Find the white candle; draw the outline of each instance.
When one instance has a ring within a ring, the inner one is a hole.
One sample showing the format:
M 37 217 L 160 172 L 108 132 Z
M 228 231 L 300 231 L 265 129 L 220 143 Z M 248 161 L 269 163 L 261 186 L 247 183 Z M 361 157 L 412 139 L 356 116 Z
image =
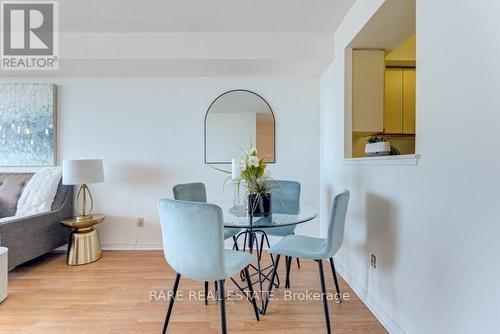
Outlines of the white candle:
M 239 180 L 240 176 L 240 170 L 239 165 L 236 159 L 232 159 L 232 163 L 231 161 L 232 167 L 232 180 Z

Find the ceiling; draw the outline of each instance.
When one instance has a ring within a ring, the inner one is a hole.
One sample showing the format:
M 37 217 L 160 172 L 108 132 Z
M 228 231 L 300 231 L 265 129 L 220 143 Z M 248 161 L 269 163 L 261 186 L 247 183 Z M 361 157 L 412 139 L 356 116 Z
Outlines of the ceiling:
M 64 0 L 59 2 L 61 17 L 60 24 L 61 32 L 241 32 L 312 32 L 333 33 L 355 1 L 356 0 Z
M 356 0 L 132 0 L 60 0 L 59 5 L 59 39 L 60 61 L 59 70 L 48 73 L 41 71 L 2 71 L 3 76 L 211 76 L 321 75 L 334 58 L 334 33 Z
M 389 52 L 395 49 L 402 43 L 416 33 L 416 0 L 386 0 L 352 41 L 349 46 L 352 48 L 368 48 L 383 49 Z

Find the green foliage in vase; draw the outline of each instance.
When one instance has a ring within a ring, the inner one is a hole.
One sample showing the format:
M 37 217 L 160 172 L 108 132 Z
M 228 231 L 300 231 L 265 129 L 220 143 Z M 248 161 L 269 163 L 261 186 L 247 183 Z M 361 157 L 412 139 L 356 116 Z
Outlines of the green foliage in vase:
M 247 152 L 245 152 L 245 157 L 242 158 L 239 163 L 239 167 L 241 171 L 240 178 L 246 188 L 248 194 L 261 194 L 268 193 L 270 190 L 272 180 L 269 176 L 266 170 L 267 165 L 263 161 L 263 159 L 259 159 L 257 155 L 257 150 L 253 147 Z

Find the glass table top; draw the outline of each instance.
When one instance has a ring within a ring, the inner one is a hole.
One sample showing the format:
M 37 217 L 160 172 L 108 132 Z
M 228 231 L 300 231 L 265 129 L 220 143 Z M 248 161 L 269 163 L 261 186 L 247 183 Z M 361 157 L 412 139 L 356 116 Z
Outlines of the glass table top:
M 254 228 L 259 229 L 295 225 L 307 222 L 317 217 L 318 214 L 315 209 L 305 205 L 300 205 L 298 214 L 279 214 L 273 213 L 266 217 L 252 217 L 248 215 L 246 211 L 235 212 L 234 210 L 225 208 L 223 209 L 224 221 L 224 227 L 231 228 Z

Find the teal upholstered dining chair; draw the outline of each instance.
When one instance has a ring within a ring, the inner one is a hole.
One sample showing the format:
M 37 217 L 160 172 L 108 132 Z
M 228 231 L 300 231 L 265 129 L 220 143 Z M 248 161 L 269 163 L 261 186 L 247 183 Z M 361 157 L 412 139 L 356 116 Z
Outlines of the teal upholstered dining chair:
M 200 281 L 217 281 L 220 303 L 222 334 L 227 333 L 225 306 L 224 280 L 238 274 L 243 270 L 248 284 L 249 293 L 248 298 L 252 303 L 256 318 L 259 320 L 259 312 L 257 308 L 252 285 L 248 271 L 248 266 L 253 260 L 253 255 L 248 253 L 225 249 L 224 244 L 223 221 L 222 210 L 214 204 L 161 199 L 158 204 L 161 225 L 164 253 L 166 261 L 177 273 L 162 333 L 166 333 L 176 296 L 181 276 Z
M 174 199 L 183 201 L 200 202 L 207 202 L 206 188 L 204 184 L 200 182 L 194 183 L 179 184 L 174 186 L 173 189 Z M 234 238 L 232 239 L 237 247 L 235 236 L 240 232 L 240 229 L 230 228 L 224 228 L 224 239 Z
M 340 295 L 337 277 L 333 261 L 333 257 L 338 251 L 342 245 L 347 209 L 350 195 L 349 191 L 345 190 L 334 198 L 330 217 L 329 221 L 327 238 L 318 238 L 296 235 L 291 235 L 284 238 L 270 249 L 270 253 L 276 255 L 275 266 L 272 275 L 268 291 L 271 292 L 276 274 L 277 269 L 281 255 L 291 257 L 314 260 L 318 263 L 322 293 L 323 307 L 324 309 L 327 331 L 330 334 L 331 330 L 326 292 L 325 282 L 323 268 L 323 259 L 329 259 L 338 295 Z M 265 314 L 269 300 L 267 297 L 262 314 Z
M 301 183 L 294 181 L 278 180 L 274 180 L 271 185 L 272 213 L 281 214 L 298 214 L 300 207 L 300 199 Z M 269 236 L 284 237 L 295 234 L 296 225 L 288 226 L 270 228 L 266 229 L 266 234 Z M 286 275 L 285 288 L 290 288 L 290 270 L 292 259 L 291 257 L 286 257 Z M 300 269 L 300 261 L 297 257 L 297 265 Z
M 194 183 L 188 183 L 175 185 L 173 188 L 174 199 L 184 201 L 197 202 L 201 202 L 206 203 L 207 201 L 206 188 L 204 184 L 200 182 Z M 238 229 L 232 229 L 224 228 L 224 240 L 231 238 L 233 239 L 233 244 L 235 249 L 239 249 L 236 241 L 236 235 L 241 231 Z M 208 305 L 208 282 L 205 282 L 205 304 Z M 215 281 L 215 287 L 217 291 L 217 284 Z

